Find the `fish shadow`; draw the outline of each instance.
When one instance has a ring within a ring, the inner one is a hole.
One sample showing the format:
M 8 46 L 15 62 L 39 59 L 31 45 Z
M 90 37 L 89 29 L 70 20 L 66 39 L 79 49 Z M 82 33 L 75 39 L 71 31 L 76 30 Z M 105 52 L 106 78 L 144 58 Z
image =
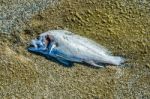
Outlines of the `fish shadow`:
M 44 57 L 46 59 L 59 64 L 65 67 L 66 67 L 70 68 L 74 66 L 73 62 L 69 62 L 69 64 L 65 64 L 61 62 L 54 57 L 46 55 L 36 52 L 28 50 L 28 52 L 33 53 L 36 55 Z
M 68 64 L 65 64 L 61 62 L 57 59 L 56 58 L 51 56 L 45 55 L 41 53 L 28 50 L 28 52 L 33 53 L 36 55 L 44 57 L 46 59 L 59 64 L 60 65 L 62 65 L 64 67 L 70 68 L 74 66 L 74 63 L 77 63 L 94 69 L 99 69 L 103 67 L 106 67 L 108 64 L 100 63 L 100 66 L 103 66 L 101 67 L 96 67 L 84 62 L 76 62 L 68 61 L 67 60 Z

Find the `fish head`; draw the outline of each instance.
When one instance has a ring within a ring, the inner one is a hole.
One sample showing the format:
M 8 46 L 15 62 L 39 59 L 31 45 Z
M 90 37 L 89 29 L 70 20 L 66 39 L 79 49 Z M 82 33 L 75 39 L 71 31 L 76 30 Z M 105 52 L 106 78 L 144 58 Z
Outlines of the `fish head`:
M 42 53 L 46 53 L 46 52 L 54 41 L 54 39 L 52 35 L 46 34 L 44 35 L 40 35 L 36 38 L 32 40 L 28 48 L 28 51 L 33 52 L 40 53 L 44 54 Z

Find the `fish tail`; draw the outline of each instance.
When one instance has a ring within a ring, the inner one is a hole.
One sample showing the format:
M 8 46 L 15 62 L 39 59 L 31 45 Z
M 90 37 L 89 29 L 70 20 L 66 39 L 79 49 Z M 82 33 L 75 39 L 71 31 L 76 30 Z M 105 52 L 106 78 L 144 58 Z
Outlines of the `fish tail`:
M 117 56 L 112 56 L 108 57 L 109 59 L 109 63 L 112 64 L 116 65 L 120 65 L 125 62 L 125 59 L 121 57 Z

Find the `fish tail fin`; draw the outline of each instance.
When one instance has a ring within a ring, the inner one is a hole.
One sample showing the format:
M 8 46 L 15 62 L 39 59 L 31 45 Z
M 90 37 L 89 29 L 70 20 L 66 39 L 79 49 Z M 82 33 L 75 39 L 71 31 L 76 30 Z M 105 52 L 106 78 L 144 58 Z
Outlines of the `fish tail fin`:
M 116 65 L 120 65 L 125 62 L 125 58 L 123 58 L 119 56 L 112 56 L 108 57 L 110 61 L 110 63 Z

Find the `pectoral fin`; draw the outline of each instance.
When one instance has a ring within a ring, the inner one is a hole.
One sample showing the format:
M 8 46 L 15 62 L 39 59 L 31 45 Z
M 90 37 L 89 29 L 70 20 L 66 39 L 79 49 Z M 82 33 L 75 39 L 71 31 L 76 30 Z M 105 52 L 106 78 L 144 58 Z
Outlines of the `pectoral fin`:
M 56 46 L 54 43 L 51 47 L 50 52 L 49 50 L 49 55 L 52 51 Z

